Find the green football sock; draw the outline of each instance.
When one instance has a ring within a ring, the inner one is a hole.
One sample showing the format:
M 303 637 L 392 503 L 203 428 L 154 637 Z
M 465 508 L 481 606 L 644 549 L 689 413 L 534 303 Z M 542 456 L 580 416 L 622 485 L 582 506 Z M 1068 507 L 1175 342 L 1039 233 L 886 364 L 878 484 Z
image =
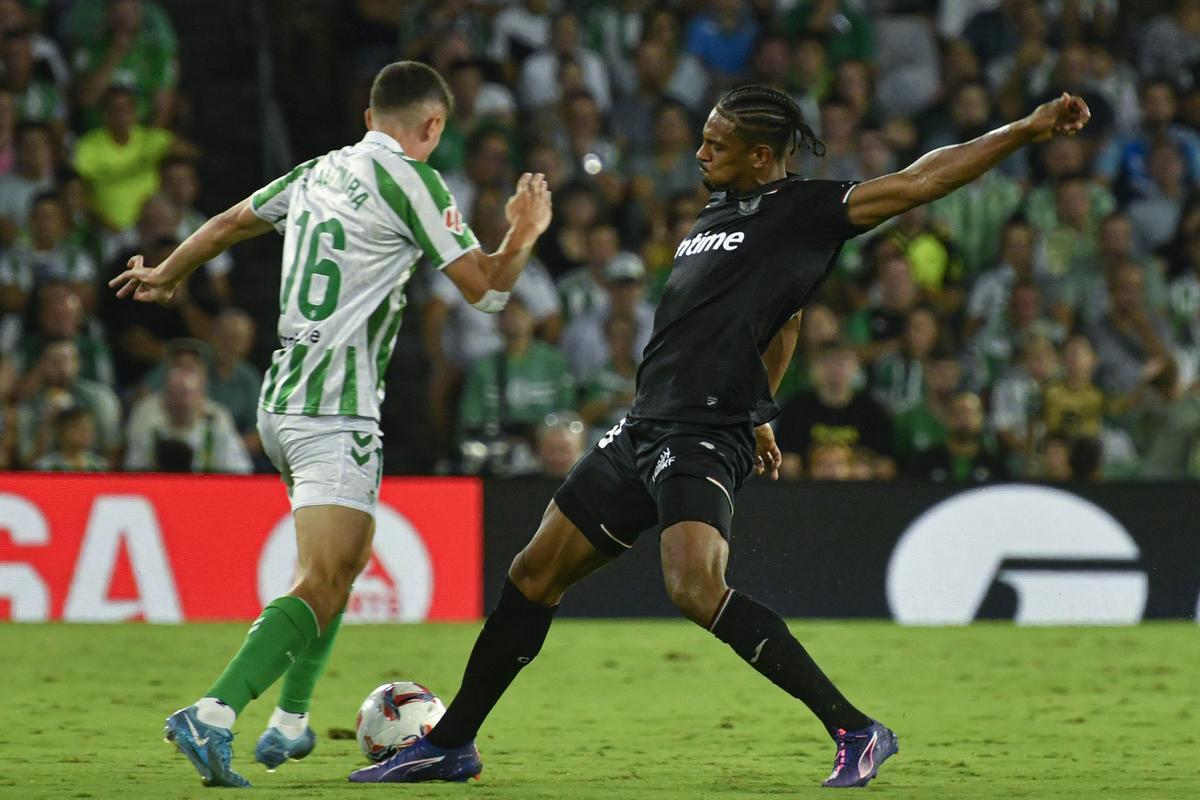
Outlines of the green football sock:
M 304 600 L 293 596 L 282 596 L 268 604 L 250 629 L 240 649 L 206 695 L 217 699 L 232 708 L 238 715 L 251 700 L 258 697 L 278 679 L 307 647 L 319 637 L 319 629 L 315 614 Z
M 308 711 L 315 685 L 325 671 L 342 619 L 342 613 L 338 613 L 330 622 L 322 633 L 307 647 L 287 670 L 284 680 L 278 706 L 281 710 L 299 715 Z

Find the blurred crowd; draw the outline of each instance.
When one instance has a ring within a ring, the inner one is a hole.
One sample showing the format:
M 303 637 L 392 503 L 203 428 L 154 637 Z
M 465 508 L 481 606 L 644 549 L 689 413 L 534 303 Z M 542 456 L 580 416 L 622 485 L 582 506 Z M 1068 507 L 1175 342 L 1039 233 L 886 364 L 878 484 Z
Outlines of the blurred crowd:
M 175 131 L 188 110 L 178 91 L 178 39 L 171 21 L 161 5 L 143 0 L 0 0 L 0 467 L 51 470 L 149 469 L 250 472 L 260 449 L 253 428 L 260 372 L 245 362 L 255 336 L 251 317 L 231 305 L 230 257 L 209 262 L 177 300 L 167 307 L 115 301 L 105 283 L 137 252 L 153 266 L 206 220 L 194 206 L 200 189 L 196 146 Z
M 338 38 L 306 53 L 338 49 L 348 131 L 359 124 L 369 82 L 380 66 L 402 57 L 427 61 L 447 78 L 457 102 L 432 161 L 486 250 L 496 248 L 505 234 L 504 203 L 521 171 L 544 172 L 554 192 L 555 217 L 502 314 L 476 312 L 436 271 L 418 272 L 403 336 L 419 337 L 424 356 L 431 467 L 443 472 L 560 475 L 629 409 L 638 363 L 677 248 L 706 200 L 693 157 L 705 115 L 722 90 L 753 81 L 792 93 L 827 148 L 824 158 L 799 157 L 790 169 L 808 177 L 865 180 L 899 169 L 930 149 L 972 138 L 1068 90 L 1090 104 L 1092 122 L 1080 135 L 1026 148 L 979 181 L 849 242 L 803 319 L 800 344 L 780 392 L 776 430 L 788 479 L 1058 480 L 1200 478 L 1200 1 L 1034 0 L 629 0 L 578 3 L 547 0 L 301 0 L 291 21 L 317 42 L 323 13 Z M 229 259 L 207 264 L 176 303 L 164 308 L 114 304 L 102 284 L 135 251 L 153 264 L 200 223 L 195 148 L 170 130 L 176 108 L 174 36 L 167 16 L 150 0 L 78 0 L 68 3 L 0 1 L 0 403 L 0 465 L 43 469 L 119 468 L 242 471 L 265 467 L 252 426 L 260 372 L 246 361 L 256 336 L 253 318 L 232 306 Z

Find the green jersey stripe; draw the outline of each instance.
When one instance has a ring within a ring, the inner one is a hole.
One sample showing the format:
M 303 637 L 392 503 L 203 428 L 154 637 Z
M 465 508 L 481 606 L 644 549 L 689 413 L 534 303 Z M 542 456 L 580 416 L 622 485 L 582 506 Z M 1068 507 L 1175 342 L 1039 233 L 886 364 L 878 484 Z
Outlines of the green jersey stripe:
M 306 380 L 306 398 L 303 413 L 307 415 L 316 415 L 320 408 L 324 391 L 325 379 L 333 353 L 333 348 L 327 348 L 312 372 Z
M 426 256 L 439 268 L 444 264 L 440 253 L 425 230 L 411 202 L 403 190 L 389 172 L 378 161 L 373 159 L 375 174 L 380 195 L 400 219 L 412 232 L 416 242 Z
M 262 399 L 263 405 L 269 406 L 273 395 L 277 390 L 277 386 L 276 381 L 279 369 L 279 365 L 282 359 L 272 359 L 272 363 L 267 377 L 265 383 Z
M 285 413 L 288 402 L 300 379 L 304 360 L 309 348 L 301 343 L 293 346 L 289 361 L 288 372 L 279 390 L 278 396 L 275 401 L 273 410 L 278 413 Z
M 373 342 L 376 334 L 384 323 L 389 314 L 391 302 L 391 293 L 388 293 L 372 313 L 368 319 L 367 326 L 367 337 L 368 347 Z
M 356 348 L 349 345 L 346 349 L 346 365 L 343 380 L 343 388 L 339 408 L 339 414 L 346 415 L 356 415 L 358 406 L 356 380 Z
M 436 170 L 424 163 L 404 156 L 405 162 L 414 170 L 419 177 L 432 198 L 439 212 L 444 212 L 455 203 L 444 182 Z M 461 248 L 473 247 L 477 243 L 473 234 L 469 228 L 462 226 L 462 233 L 456 233 L 447 226 L 447 229 L 454 237 Z
M 281 177 L 258 192 L 254 194 L 251 200 L 251 205 L 254 210 L 259 209 L 287 188 L 292 183 L 313 167 L 320 157 L 312 159 L 297 166 L 289 173 Z
M 376 363 L 377 388 L 382 388 L 387 365 L 390 360 L 396 336 L 402 322 L 404 306 L 397 310 L 385 331 L 377 352 Z

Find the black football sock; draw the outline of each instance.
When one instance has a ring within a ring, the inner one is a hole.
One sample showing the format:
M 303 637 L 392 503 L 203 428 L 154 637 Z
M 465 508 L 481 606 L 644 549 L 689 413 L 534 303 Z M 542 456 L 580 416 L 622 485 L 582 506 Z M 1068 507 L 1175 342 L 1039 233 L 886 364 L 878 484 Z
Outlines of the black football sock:
M 499 601 L 483 627 L 469 658 L 460 689 L 444 715 L 427 738 L 435 746 L 446 749 L 458 747 L 473 739 L 487 716 L 522 668 L 532 661 L 541 649 L 557 607 L 545 607 L 529 601 L 511 581 L 506 579 Z
M 831 734 L 839 728 L 852 731 L 868 727 L 872 721 L 850 703 L 824 674 L 797 640 L 777 613 L 749 597 L 729 589 L 708 629 L 758 671 L 782 689 L 805 704 L 820 720 Z

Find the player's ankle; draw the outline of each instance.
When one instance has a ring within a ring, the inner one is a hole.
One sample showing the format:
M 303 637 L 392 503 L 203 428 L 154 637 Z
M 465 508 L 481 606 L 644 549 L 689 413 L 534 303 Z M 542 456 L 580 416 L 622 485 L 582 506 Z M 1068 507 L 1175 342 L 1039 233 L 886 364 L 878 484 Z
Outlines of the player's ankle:
M 227 729 L 231 729 L 236 721 L 236 712 L 229 705 L 214 697 L 203 697 L 195 703 L 197 719 L 204 724 Z
M 288 739 L 296 739 L 303 735 L 309 726 L 308 712 L 288 712 L 276 706 L 269 720 L 268 726 L 276 728 Z

